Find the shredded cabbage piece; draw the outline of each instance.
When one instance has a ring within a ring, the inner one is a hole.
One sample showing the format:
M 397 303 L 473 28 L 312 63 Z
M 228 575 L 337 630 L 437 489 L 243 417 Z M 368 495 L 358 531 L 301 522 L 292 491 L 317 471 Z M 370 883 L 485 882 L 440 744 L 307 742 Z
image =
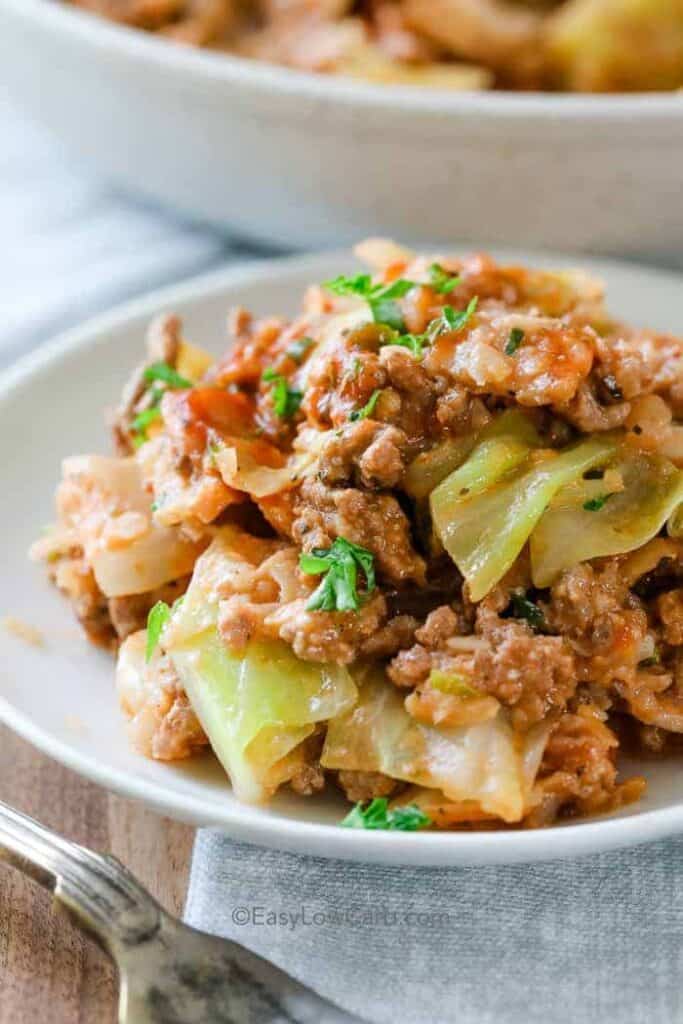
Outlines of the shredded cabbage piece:
M 248 545 L 241 531 L 232 528 L 216 540 L 198 562 L 189 590 L 164 629 L 161 642 L 174 665 L 193 708 L 215 752 L 228 773 L 238 799 L 251 803 L 266 800 L 296 767 L 295 749 L 313 732 L 316 724 L 348 710 L 356 700 L 357 690 L 349 672 L 341 666 L 315 664 L 299 660 L 288 645 L 278 640 L 251 643 L 237 655 L 222 641 L 217 628 L 219 602 L 218 583 L 249 570 Z
M 559 453 L 548 451 L 541 461 L 531 453 L 541 442 L 529 423 L 519 414 L 519 421 L 496 422 L 497 436 L 483 436 L 466 462 L 446 479 L 433 493 L 430 499 L 433 522 L 439 538 L 467 581 L 471 601 L 479 601 L 499 582 L 515 561 L 553 496 L 563 486 L 578 478 L 587 470 L 608 460 L 618 445 L 612 436 L 588 439 Z
M 515 735 L 502 708 L 495 717 L 485 722 L 454 728 L 437 728 L 419 724 L 406 712 L 401 694 L 386 679 L 382 670 L 370 670 L 362 683 L 357 705 L 337 716 L 329 724 L 321 761 L 326 768 L 379 772 L 424 787 L 441 790 L 450 801 L 474 801 L 483 812 L 495 815 L 508 822 L 519 821 L 523 815 L 548 732 L 532 730 L 527 738 Z
M 108 597 L 135 595 L 156 589 L 191 572 L 196 559 L 205 545 L 188 540 L 177 528 L 158 525 L 152 514 L 151 495 L 145 490 L 141 470 L 135 458 L 113 458 L 95 455 L 69 457 L 63 464 L 63 480 L 59 492 L 60 515 L 63 522 L 74 530 L 91 567 L 100 590 Z
M 617 469 L 623 480 L 623 490 L 606 495 L 603 504 L 591 498 L 599 488 L 601 481 L 581 479 L 559 491 L 531 536 L 530 547 L 533 583 L 539 587 L 549 586 L 564 570 L 589 559 L 621 554 L 641 547 L 658 534 L 668 519 L 670 535 L 675 536 L 677 511 L 683 501 L 683 472 L 661 456 L 624 450 L 610 468 Z

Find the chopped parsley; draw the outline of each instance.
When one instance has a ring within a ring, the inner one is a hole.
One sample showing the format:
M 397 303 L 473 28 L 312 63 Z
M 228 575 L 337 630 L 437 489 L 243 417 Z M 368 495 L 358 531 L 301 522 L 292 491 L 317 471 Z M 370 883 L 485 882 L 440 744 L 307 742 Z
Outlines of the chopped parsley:
M 523 594 L 516 592 L 511 595 L 510 604 L 510 609 L 512 617 L 526 620 L 529 625 L 533 630 L 538 631 L 542 630 L 546 627 L 545 618 L 540 608 Z
M 295 415 L 299 408 L 303 399 L 303 392 L 289 387 L 287 378 L 270 368 L 264 371 L 262 379 L 272 385 L 272 394 L 274 411 L 278 417 L 287 419 Z
M 163 629 L 170 617 L 171 609 L 167 603 L 163 601 L 158 601 L 149 612 L 147 622 L 146 661 L 150 661 L 157 646 Z
M 594 512 L 602 509 L 611 496 L 610 494 L 602 494 L 590 499 L 583 503 L 583 508 L 585 511 Z
M 388 284 L 373 282 L 370 274 L 359 274 L 352 277 L 342 275 L 324 283 L 324 287 L 336 294 L 342 296 L 353 295 L 364 299 L 368 304 L 375 322 L 385 324 L 402 332 L 405 326 L 401 311 L 396 300 L 400 299 L 416 286 L 415 282 L 404 279 L 398 279 Z
M 184 595 L 176 599 L 171 607 L 165 601 L 159 601 L 149 610 L 147 622 L 146 661 L 150 661 L 159 642 L 160 636 L 171 615 L 182 602 L 184 599 Z
M 147 430 L 148 426 L 153 422 L 161 418 L 160 402 L 161 392 L 158 397 L 154 399 L 154 404 L 136 415 L 132 421 L 131 426 L 133 434 L 133 443 L 135 447 L 139 447 L 148 439 Z
M 415 804 L 390 808 L 386 797 L 376 797 L 365 806 L 361 803 L 357 803 L 341 822 L 342 827 L 378 830 L 416 831 L 431 825 L 431 819 Z
M 445 672 L 438 669 L 432 669 L 429 676 L 428 681 L 432 688 L 444 693 L 454 696 L 465 698 L 480 697 L 482 693 L 471 685 L 471 679 L 464 673 L 456 671 Z
M 661 659 L 658 650 L 655 648 L 652 655 L 642 660 L 638 664 L 638 668 L 644 668 L 653 667 L 660 664 Z
M 455 289 L 461 282 L 461 277 L 451 275 L 442 267 L 437 263 L 433 263 L 429 269 L 431 287 L 438 293 L 444 295 L 449 293 Z
M 513 355 L 521 345 L 524 339 L 524 331 L 518 327 L 513 327 L 510 332 L 508 339 L 504 349 L 505 354 L 509 356 Z
M 290 345 L 286 351 L 286 355 L 293 359 L 298 365 L 302 362 L 305 354 L 315 343 L 313 339 L 307 336 L 305 336 L 296 340 Z
M 164 362 L 157 362 L 145 368 L 142 375 L 147 382 L 161 381 L 169 387 L 173 389 L 184 389 L 191 388 L 193 385 L 191 381 L 178 373 L 168 364 Z
M 444 306 L 440 323 L 439 334 L 443 331 L 456 331 L 461 329 L 469 320 L 477 308 L 478 300 L 478 296 L 473 296 L 465 310 L 458 311 L 454 310 L 452 306 L 448 305 Z
M 304 573 L 313 575 L 324 574 L 323 578 L 306 605 L 308 611 L 359 611 L 361 600 L 357 587 L 358 569 L 362 570 L 366 581 L 366 593 L 371 593 L 375 588 L 374 556 L 370 551 L 351 542 L 342 537 L 337 537 L 329 549 L 315 549 L 309 554 L 303 553 L 300 557 L 299 566 Z
M 147 429 L 150 424 L 161 418 L 160 404 L 164 393 L 164 389 L 156 386 L 151 388 L 149 393 L 151 401 L 147 407 L 135 416 L 131 423 L 131 429 L 133 445 L 137 448 L 149 439 Z M 143 379 L 149 383 L 161 382 L 171 389 L 187 389 L 193 387 L 193 383 L 175 370 L 167 362 L 157 362 L 143 369 Z
M 350 413 L 349 420 L 354 421 L 361 420 L 370 417 L 373 413 L 379 397 L 381 393 L 381 389 L 376 389 L 373 392 L 369 400 L 361 409 L 355 410 Z

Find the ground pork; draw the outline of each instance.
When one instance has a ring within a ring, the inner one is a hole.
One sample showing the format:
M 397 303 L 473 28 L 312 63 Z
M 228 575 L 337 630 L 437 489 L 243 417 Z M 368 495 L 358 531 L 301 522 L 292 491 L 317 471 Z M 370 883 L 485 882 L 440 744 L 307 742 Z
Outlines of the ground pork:
M 386 618 L 386 603 L 383 596 L 376 594 L 365 601 L 358 612 L 341 612 L 329 613 L 306 610 L 306 599 L 300 599 L 285 605 L 279 605 L 265 618 L 265 626 L 275 629 L 279 637 L 290 645 L 298 657 L 308 661 L 347 664 L 355 660 L 364 643 L 376 634 Z
M 359 802 L 365 803 L 377 797 L 386 797 L 394 793 L 400 785 L 398 781 L 378 772 L 370 772 L 347 770 L 340 770 L 337 777 L 340 785 L 349 801 L 354 803 Z
M 185 758 L 208 745 L 208 740 L 191 706 L 173 666 L 168 657 L 158 648 L 148 662 L 145 656 L 146 634 L 143 630 L 127 638 L 121 649 L 117 666 L 117 690 L 122 710 L 129 720 L 129 731 L 133 745 L 141 754 L 158 760 L 171 761 Z
M 425 366 L 431 373 L 447 372 L 455 383 L 473 393 L 515 398 L 520 405 L 530 407 L 549 405 L 560 408 L 570 402 L 590 373 L 593 364 L 596 333 L 589 327 L 568 325 L 555 319 L 518 313 L 491 311 L 481 308 L 474 315 L 466 331 L 444 332 L 431 348 L 425 360 Z M 520 344 L 513 350 L 508 350 L 512 330 L 522 332 Z
M 546 747 L 533 793 L 534 808 L 524 821 L 527 826 L 536 827 L 551 823 L 561 814 L 592 814 L 606 811 L 638 799 L 644 788 L 644 779 L 636 778 L 618 784 L 615 760 L 618 743 L 617 737 L 605 723 L 603 712 L 590 705 L 582 705 L 576 713 L 563 715 L 555 726 Z
M 380 424 L 370 418 L 352 423 L 341 429 L 332 433 L 323 446 L 319 461 L 318 476 L 328 485 L 338 485 L 356 482 L 369 489 L 394 487 L 400 483 L 405 467 L 405 455 L 407 447 L 406 433 L 396 427 Z
M 367 493 L 356 489 L 332 489 L 315 480 L 306 480 L 302 486 L 293 531 L 293 538 L 307 551 L 317 548 L 329 548 L 335 537 L 342 537 L 366 548 L 373 553 L 380 578 L 396 585 L 412 582 L 425 584 L 425 561 L 413 548 L 408 518 L 392 495 Z
M 683 587 L 663 594 L 658 597 L 656 603 L 658 616 L 663 626 L 663 635 L 666 642 L 672 645 L 683 645 Z
M 524 623 L 512 620 L 501 620 L 493 627 L 486 630 L 487 645 L 475 651 L 473 662 L 474 677 L 478 686 L 512 709 L 513 725 L 521 731 L 540 721 L 549 713 L 562 711 L 573 694 L 577 686 L 574 656 L 563 637 L 538 636 Z
M 642 601 L 630 591 L 623 575 L 623 559 L 607 559 L 600 567 L 583 563 L 564 573 L 551 589 L 550 601 L 545 612 L 549 628 L 563 634 L 574 653 L 578 679 L 608 685 L 618 679 L 631 680 L 641 658 L 648 631 L 648 619 Z

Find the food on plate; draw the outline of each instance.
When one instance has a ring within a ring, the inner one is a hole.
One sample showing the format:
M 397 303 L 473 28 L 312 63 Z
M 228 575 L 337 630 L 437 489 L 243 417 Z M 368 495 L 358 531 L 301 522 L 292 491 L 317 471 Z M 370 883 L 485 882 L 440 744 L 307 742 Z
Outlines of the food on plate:
M 422 0 L 175 0 L 66 0 L 80 7 L 123 24 L 161 34 L 178 42 L 229 51 L 255 59 L 308 71 L 346 75 L 375 82 L 460 90 L 499 88 L 610 92 L 678 89 L 683 83 L 683 9 L 677 0 Z
M 184 336 L 179 318 L 164 314 L 149 329 L 146 358 L 132 376 L 111 419 L 115 454 L 69 456 L 57 494 L 57 524 L 33 546 L 92 641 L 117 652 L 116 686 L 135 749 L 150 757 L 171 762 L 212 746 L 241 801 L 265 802 L 284 785 L 305 796 L 336 785 L 355 806 L 343 823 L 349 827 L 398 830 L 529 827 L 611 810 L 640 797 L 644 780 L 619 777 L 617 757 L 621 744 L 648 754 L 674 748 L 683 728 L 683 340 L 619 322 L 606 311 L 601 284 L 583 273 L 499 265 L 487 256 L 418 255 L 387 240 L 369 240 L 356 251 L 370 268 L 312 284 L 293 319 L 232 309 L 226 350 L 216 360 Z

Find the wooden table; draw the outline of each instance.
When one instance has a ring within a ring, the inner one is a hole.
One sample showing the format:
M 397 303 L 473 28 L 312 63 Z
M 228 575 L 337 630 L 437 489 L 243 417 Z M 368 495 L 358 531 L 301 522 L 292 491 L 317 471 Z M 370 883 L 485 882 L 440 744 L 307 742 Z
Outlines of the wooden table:
M 160 817 L 131 802 L 112 795 L 37 753 L 34 749 L 0 725 L 0 798 L 67 836 L 94 849 L 111 852 L 124 862 L 168 909 L 178 914 L 184 902 L 193 829 Z M 114 1024 L 118 985 L 109 960 L 92 942 L 81 935 L 64 914 L 53 912 L 49 893 L 0 862 L 0 1024 Z

